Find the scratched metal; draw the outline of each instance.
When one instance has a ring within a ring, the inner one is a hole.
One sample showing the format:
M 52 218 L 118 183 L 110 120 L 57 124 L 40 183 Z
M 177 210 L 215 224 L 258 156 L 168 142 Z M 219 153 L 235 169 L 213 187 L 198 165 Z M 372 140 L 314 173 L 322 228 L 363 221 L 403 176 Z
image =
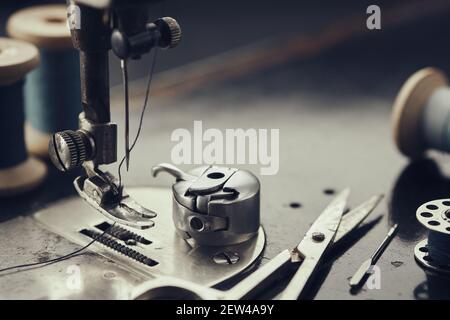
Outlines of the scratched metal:
M 397 152 L 392 142 L 389 120 L 392 103 L 402 83 L 408 76 L 421 67 L 432 65 L 442 68 L 450 75 L 450 51 L 446 31 L 450 28 L 448 15 L 421 21 L 415 25 L 391 30 L 387 29 L 372 33 L 353 43 L 342 44 L 313 59 L 298 61 L 227 82 L 198 89 L 190 95 L 163 101 L 152 100 L 145 120 L 141 139 L 131 156 L 131 171 L 124 176 L 126 185 L 145 186 L 168 186 L 171 179 L 162 177 L 155 180 L 150 177 L 151 165 L 170 160 L 172 130 L 179 128 L 192 129 L 194 120 L 203 120 L 204 128 L 280 128 L 280 170 L 276 176 L 260 176 L 262 187 L 262 218 L 268 241 L 263 263 L 281 251 L 296 244 L 331 198 L 322 191 L 328 188 L 339 190 L 349 186 L 352 190 L 349 201 L 351 206 L 359 204 L 373 194 L 385 192 L 386 198 L 368 219 L 369 223 L 361 227 L 346 244 L 332 252 L 323 268 L 308 288 L 305 297 L 320 299 L 409 299 L 450 298 L 450 285 L 448 279 L 428 275 L 414 262 L 414 246 L 427 235 L 415 218 L 415 210 L 420 204 L 433 199 L 450 197 L 450 169 L 448 156 L 433 154 L 430 160 L 411 164 Z M 364 289 L 354 295 L 350 291 L 348 280 L 381 240 L 393 223 L 399 223 L 399 233 L 377 263 L 381 271 L 380 289 Z M 30 195 L 28 202 L 20 205 L 21 210 L 3 201 L 0 205 L 1 214 L 0 221 L 5 221 L 21 212 L 32 213 L 34 209 L 54 199 L 50 197 L 56 190 L 62 194 L 71 192 L 71 181 L 65 181 L 65 189 L 55 175 L 44 188 Z M 28 249 L 27 262 L 33 258 L 30 252 L 52 252 L 52 247 L 45 249 L 44 238 L 33 242 L 33 250 Z M 130 121 L 137 125 L 142 97 L 135 97 Z M 22 262 L 14 249 L 26 242 L 22 237 L 20 243 L 13 242 L 8 251 L 11 262 Z M 113 119 L 119 123 L 123 123 L 121 100 L 115 99 Z M 241 166 L 259 174 L 259 166 Z M 291 201 L 302 205 L 296 208 L 290 206 Z M 65 244 L 70 251 L 74 245 Z

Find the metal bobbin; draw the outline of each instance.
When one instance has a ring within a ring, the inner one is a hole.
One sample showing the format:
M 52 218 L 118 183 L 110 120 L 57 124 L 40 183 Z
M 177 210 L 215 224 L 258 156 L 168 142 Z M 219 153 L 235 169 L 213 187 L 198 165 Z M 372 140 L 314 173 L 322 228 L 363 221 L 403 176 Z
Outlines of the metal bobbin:
M 420 223 L 429 230 L 428 238 L 418 243 L 415 248 L 415 258 L 418 263 L 425 268 L 431 271 L 450 275 L 450 199 L 440 199 L 428 202 L 424 204 L 417 209 L 416 216 Z
M 0 38 L 0 146 L 1 150 L 0 157 L 0 197 L 4 197 L 16 195 L 30 190 L 36 187 L 43 181 L 47 173 L 47 169 L 44 163 L 39 160 L 28 156 L 26 151 L 23 130 L 24 119 L 23 100 L 23 92 L 22 92 L 25 75 L 37 66 L 39 62 L 39 53 L 36 47 L 30 44 L 21 41 L 4 38 Z
M 42 5 L 26 8 L 18 11 L 9 18 L 7 25 L 8 34 L 13 38 L 29 42 L 40 48 L 41 62 L 39 67 L 28 75 L 25 88 L 26 114 L 25 136 L 27 148 L 31 154 L 44 158 L 48 158 L 48 144 L 53 133 L 66 129 L 75 130 L 78 126 L 78 115 L 81 111 L 81 98 L 79 60 L 78 54 L 73 47 L 69 28 L 67 22 L 68 9 L 66 5 Z

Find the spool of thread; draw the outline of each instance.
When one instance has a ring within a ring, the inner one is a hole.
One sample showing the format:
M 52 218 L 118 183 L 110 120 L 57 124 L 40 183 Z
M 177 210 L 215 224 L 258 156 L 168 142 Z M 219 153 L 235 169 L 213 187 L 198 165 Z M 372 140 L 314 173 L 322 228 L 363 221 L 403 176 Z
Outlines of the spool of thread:
M 41 64 L 37 69 L 29 74 L 25 88 L 26 114 L 25 138 L 28 150 L 31 154 L 41 157 L 48 157 L 48 143 L 53 133 L 64 130 L 73 130 L 78 128 L 78 116 L 81 111 L 81 101 L 80 78 L 79 59 L 77 51 L 73 48 L 69 29 L 67 25 L 67 7 L 63 5 L 44 5 L 27 8 L 14 13 L 8 20 L 7 29 L 8 33 L 11 37 L 32 43 L 40 49 L 41 57 Z
M 427 68 L 419 71 L 412 75 L 405 83 L 399 93 L 394 104 L 392 115 L 393 131 L 394 139 L 399 150 L 406 156 L 410 158 L 417 158 L 422 156 L 427 150 L 432 149 L 450 153 L 450 89 L 447 84 L 447 79 L 443 72 L 434 68 Z
M 36 67 L 39 63 L 39 53 L 37 48 L 31 44 L 20 41 L 4 38 L 0 38 L 0 151 L 0 197 L 11 196 L 28 191 L 39 185 L 45 178 L 47 171 L 46 165 L 39 160 L 28 156 L 24 139 L 24 102 L 23 91 L 24 79 L 27 73 Z
M 418 220 L 423 226 L 429 230 L 428 238 L 417 245 L 415 255 L 417 260 L 424 266 L 438 272 L 450 273 L 450 199 L 440 199 L 428 202 L 422 205 L 417 209 L 416 216 Z

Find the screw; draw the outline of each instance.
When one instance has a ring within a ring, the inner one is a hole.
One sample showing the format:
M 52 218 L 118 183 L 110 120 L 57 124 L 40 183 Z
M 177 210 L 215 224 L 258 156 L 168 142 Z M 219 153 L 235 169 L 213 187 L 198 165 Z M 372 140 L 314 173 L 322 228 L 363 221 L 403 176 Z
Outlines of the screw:
M 233 252 L 221 252 L 215 255 L 214 255 L 213 259 L 216 264 L 225 265 L 232 265 L 238 262 L 240 258 L 238 254 Z
M 321 242 L 325 240 L 325 234 L 324 234 L 320 232 L 313 232 L 312 237 L 313 240 L 317 242 Z

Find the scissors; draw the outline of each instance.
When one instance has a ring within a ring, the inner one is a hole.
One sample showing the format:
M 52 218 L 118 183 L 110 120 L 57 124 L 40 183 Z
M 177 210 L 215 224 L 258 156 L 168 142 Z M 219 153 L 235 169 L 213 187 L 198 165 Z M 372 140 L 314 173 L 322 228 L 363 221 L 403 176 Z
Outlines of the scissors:
M 225 291 L 215 289 L 172 277 L 162 276 L 138 286 L 131 295 L 133 299 L 176 299 L 199 300 L 235 300 L 248 299 L 257 294 L 270 279 L 278 278 L 284 274 L 283 269 L 288 265 L 298 267 L 290 281 L 280 294 L 280 300 L 294 300 L 298 299 L 302 291 L 317 269 L 329 249 L 361 224 L 364 219 L 369 215 L 382 199 L 383 195 L 376 195 L 356 208 L 344 215 L 347 199 L 351 190 L 346 189 L 339 193 L 314 222 L 301 241 L 293 250 L 285 250 L 230 289 Z

